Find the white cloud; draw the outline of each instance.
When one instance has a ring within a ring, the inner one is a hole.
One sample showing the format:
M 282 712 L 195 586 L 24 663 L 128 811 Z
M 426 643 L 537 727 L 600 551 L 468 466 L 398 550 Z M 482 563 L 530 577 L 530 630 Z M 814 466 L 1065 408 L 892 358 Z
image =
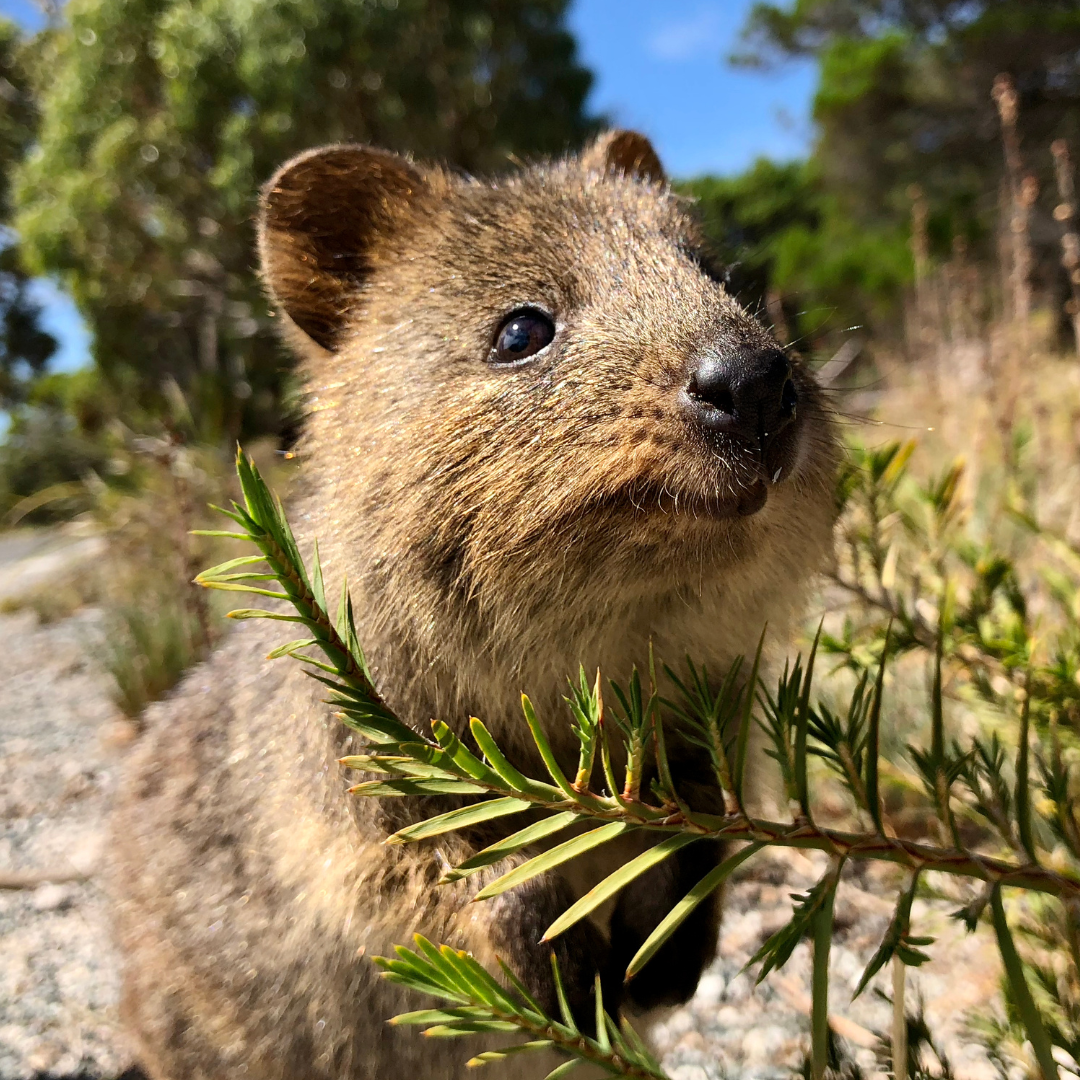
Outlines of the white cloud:
M 701 7 L 692 15 L 660 25 L 646 41 L 647 50 L 656 58 L 667 61 L 686 61 L 705 54 L 717 52 L 723 43 L 723 20 L 720 12 L 715 5 Z

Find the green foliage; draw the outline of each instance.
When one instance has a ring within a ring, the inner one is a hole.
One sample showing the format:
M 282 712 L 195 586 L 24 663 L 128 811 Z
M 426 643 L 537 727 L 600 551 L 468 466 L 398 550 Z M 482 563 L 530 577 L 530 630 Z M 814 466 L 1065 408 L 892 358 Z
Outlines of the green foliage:
M 24 387 L 19 404 L 12 410 L 4 440 L 0 444 L 0 520 L 41 523 L 67 519 L 94 507 L 96 484 L 103 483 L 111 488 L 130 491 L 132 480 L 125 451 L 126 433 L 114 420 L 118 410 L 117 394 L 92 367 L 70 372 L 54 372 L 37 376 Z
M 62 26 L 44 31 L 35 45 L 34 79 L 42 113 L 37 141 L 16 171 L 17 228 L 34 271 L 60 275 L 91 326 L 96 362 L 111 384 L 124 387 L 122 407 L 161 412 L 166 378 L 182 386 L 207 433 L 281 432 L 291 391 L 282 354 L 251 264 L 256 192 L 278 164 L 300 149 L 328 141 L 365 141 L 476 171 L 505 163 L 508 156 L 554 153 L 581 142 L 592 127 L 582 108 L 591 77 L 576 61 L 573 40 L 564 28 L 565 0 L 403 0 L 399 3 L 309 0 L 195 0 L 71 0 Z
M 47 406 L 20 409 L 12 418 L 5 440 L 0 446 L 0 513 L 9 520 L 41 523 L 66 518 L 90 508 L 94 496 L 83 482 L 86 476 L 107 473 L 111 454 L 107 440 L 92 438 L 79 428 L 68 411 Z
M 880 658 L 889 619 L 893 647 L 900 653 L 937 648 L 939 619 L 942 649 L 960 685 L 953 690 L 1000 709 L 1012 710 L 1017 695 L 1029 695 L 1034 722 L 1043 726 L 1053 720 L 1080 734 L 1080 685 L 1074 676 L 1080 664 L 1080 558 L 1053 531 L 1041 528 L 1014 490 L 1006 490 L 1006 513 L 998 516 L 996 532 L 1006 525 L 1035 541 L 1041 557 L 1037 576 L 1022 575 L 1015 558 L 981 525 L 978 541 L 965 520 L 962 498 L 963 464 L 958 461 L 924 483 L 914 480 L 909 469 L 913 444 L 888 443 L 872 450 L 854 445 L 840 479 L 840 498 L 846 510 L 841 521 L 836 565 L 829 578 L 856 602 L 840 633 L 823 634 L 822 647 L 861 674 Z M 944 745 L 933 755 L 949 774 L 964 766 Z M 1029 603 L 1027 592 L 1038 589 L 1052 601 L 1049 609 Z M 1021 577 L 1029 576 L 1029 585 L 1021 587 Z
M 734 782 L 734 776 L 742 776 L 745 765 L 745 737 L 732 748 L 731 736 L 740 731 L 739 716 L 747 714 L 751 703 L 747 687 L 739 682 L 741 661 L 731 669 L 715 691 L 705 668 L 698 669 L 688 657 L 685 665 L 690 676 L 685 683 L 671 668 L 665 666 L 665 673 L 682 698 L 681 702 L 663 699 L 663 704 L 682 721 L 685 740 L 707 752 L 716 781 L 724 793 L 727 805 L 732 809 L 740 805 L 741 795 Z M 755 680 L 751 675 L 751 687 Z
M 870 321 L 882 325 L 895 315 L 903 289 L 911 282 L 912 268 L 905 227 L 894 223 L 867 227 L 865 222 L 853 221 L 848 208 L 824 176 L 816 159 L 802 162 L 776 163 L 761 158 L 743 174 L 727 178 L 703 177 L 677 185 L 679 190 L 695 199 L 703 230 L 716 263 L 723 268 L 729 289 L 751 310 L 764 309 L 768 301 L 782 305 L 779 312 L 772 306 L 768 312 L 795 341 L 817 344 L 826 333 Z
M 3 235 L 3 227 L 0 223 L 0 335 L 0 407 L 10 408 L 24 401 L 34 378 L 42 372 L 57 349 L 57 340 L 39 325 L 43 308 L 32 292 L 31 280 L 21 266 L 19 249 L 13 239 Z
M 729 177 L 702 176 L 676 184 L 677 190 L 695 200 L 697 213 L 714 261 L 722 270 L 728 289 L 751 311 L 765 308 L 770 287 L 794 289 L 794 282 L 781 280 L 780 261 L 790 262 L 782 253 L 789 234 L 803 230 L 814 233 L 821 225 L 822 190 L 811 165 L 804 162 L 777 163 L 760 157 L 746 172 Z
M 315 666 L 317 678 L 331 686 L 333 703 L 341 712 L 342 720 L 378 747 L 412 748 L 418 737 L 392 714 L 376 691 L 356 635 L 351 599 L 344 581 L 336 621 L 327 614 L 325 587 L 317 549 L 310 579 L 279 501 L 271 495 L 253 462 L 238 453 L 237 468 L 245 504 L 232 503 L 232 511 L 221 510 L 244 531 L 198 530 L 198 535 L 253 541 L 262 554 L 232 560 L 199 574 L 195 582 L 210 588 L 252 594 L 290 602 L 297 614 L 248 609 L 233 610 L 228 616 L 238 619 L 261 617 L 305 625 L 311 636 L 289 642 L 275 651 L 276 656 L 293 656 Z M 429 743 L 431 761 L 420 765 L 418 774 L 408 767 L 413 758 L 407 753 L 396 772 L 406 776 L 419 775 L 417 783 L 446 774 L 440 764 L 456 765 L 455 755 L 473 757 L 450 735 L 451 752 Z M 326 657 L 326 662 L 311 658 L 304 650 L 316 645 Z M 278 581 L 281 592 L 248 582 Z M 245 568 L 265 562 L 270 573 Z M 409 788 L 393 793 L 411 793 Z
M 955 234 L 986 245 L 982 252 L 989 257 L 1002 164 L 995 111 L 989 92 L 996 74 L 1008 71 L 1021 89 L 1021 121 L 1029 167 L 1044 181 L 1046 217 L 1053 205 L 1053 172 L 1048 146 L 1055 137 L 1077 139 L 1080 98 L 1076 54 L 1080 41 L 1080 15 L 1073 4 L 1058 0 L 978 0 L 932 0 L 928 3 L 840 0 L 798 0 L 789 4 L 756 3 L 746 28 L 744 60 L 761 63 L 792 56 L 814 56 L 819 64 L 819 81 L 813 112 L 820 133 L 813 159 L 850 216 L 862 227 L 902 228 L 910 208 L 906 188 L 916 182 L 924 188 L 932 206 L 931 239 L 943 255 Z M 1043 258 L 1049 265 L 1054 256 L 1052 231 L 1044 241 Z
M 853 995 L 857 997 L 866 987 L 875 974 L 896 955 L 906 966 L 920 966 L 931 958 L 921 951 L 923 947 L 933 944 L 934 938 L 912 936 L 910 926 L 911 910 L 918 884 L 920 871 L 916 870 L 911 876 L 910 883 L 900 900 L 880 945 L 865 969 Z
M 880 695 L 867 691 L 870 675 L 866 670 L 857 683 L 848 705 L 846 716 L 835 715 L 827 704 L 819 703 L 808 719 L 809 731 L 818 745 L 811 746 L 809 752 L 824 759 L 841 777 L 856 795 L 860 807 L 868 807 L 868 798 L 864 781 L 864 764 L 867 758 L 868 743 L 870 736 L 870 717 Z
M 763 701 L 765 719 L 760 725 L 773 745 L 765 751 L 779 766 L 784 791 L 789 801 L 798 802 L 800 813 L 805 817 L 810 817 L 807 790 L 807 740 L 811 718 L 810 697 L 814 663 L 821 632 L 815 639 L 805 673 L 803 669 L 801 656 L 797 657 L 793 665 L 786 664 L 778 683 L 775 697 L 765 691 Z
M 805 894 L 791 894 L 795 903 L 792 920 L 766 940 L 750 960 L 750 965 L 761 964 L 757 979 L 759 983 L 773 970 L 785 966 L 796 945 L 808 934 L 823 911 L 830 910 L 839 880 L 840 863 L 838 861 L 824 877 Z
M 655 930 L 630 963 L 625 977 L 632 978 L 697 905 L 714 892 L 737 866 L 768 844 L 820 849 L 831 855 L 827 872 L 797 903 L 791 922 L 767 940 L 752 960 L 764 975 L 785 963 L 805 935 L 814 940 L 813 1076 L 822 1077 L 828 1060 L 827 990 L 833 899 L 845 862 L 870 859 L 896 862 L 912 871 L 884 939 L 860 981 L 859 991 L 889 958 L 920 965 L 932 940 L 911 934 L 911 907 L 920 873 L 936 871 L 984 882 L 984 889 L 960 915 L 973 929 L 987 903 L 1017 1012 L 1046 1080 L 1058 1076 L 1050 1049 L 1054 1036 L 1034 998 L 1001 901 L 1003 886 L 1020 887 L 1070 911 L 1080 906 L 1080 862 L 1043 844 L 1061 818 L 1075 824 L 1077 805 L 1070 770 L 1059 762 L 1046 770 L 1039 800 L 1030 793 L 1029 703 L 1023 704 L 1011 799 L 1006 801 L 1005 755 L 995 745 L 947 750 L 942 684 L 944 632 L 935 634 L 930 746 L 910 748 L 927 788 L 926 815 L 937 822 L 944 842 L 937 846 L 885 834 L 878 798 L 878 732 L 888 640 L 883 641 L 876 682 L 860 679 L 841 720 L 812 701 L 814 662 L 821 631 L 804 666 L 801 656 L 786 667 L 774 694 L 760 693 L 765 728 L 795 811 L 792 821 L 770 821 L 748 815 L 740 797 L 746 738 L 758 678 L 756 661 L 749 686 L 741 695 L 734 690 L 741 660 L 713 691 L 705 673 L 689 664 L 689 679 L 667 674 L 679 697 L 667 721 L 653 661 L 647 689 L 636 670 L 628 686 L 611 685 L 623 713 L 615 725 L 604 724 L 598 679 L 591 690 L 582 671 L 569 699 L 583 761 L 603 761 L 603 784 L 569 783 L 528 700 L 523 698 L 524 715 L 549 776 L 529 779 L 510 763 L 479 719 L 469 722 L 475 751 L 439 720 L 427 739 L 392 715 L 372 684 L 356 635 L 346 588 L 336 624 L 329 621 L 317 549 L 309 576 L 283 513 L 252 464 L 241 456 L 237 462 L 245 502 L 226 512 L 242 531 L 224 535 L 256 542 L 261 554 L 229 561 L 199 576 L 200 584 L 288 601 L 296 613 L 248 608 L 231 613 L 236 618 L 260 617 L 302 623 L 311 634 L 274 651 L 310 664 L 347 722 L 370 741 L 365 752 L 341 759 L 344 766 L 387 777 L 356 784 L 354 795 L 385 798 L 432 794 L 488 797 L 399 831 L 389 842 L 416 842 L 481 821 L 538 811 L 547 816 L 470 858 L 443 878 L 452 881 L 510 854 L 535 852 L 476 894 L 477 901 L 496 895 L 628 832 L 654 832 L 658 843 L 608 876 L 547 928 L 544 939 L 555 937 L 669 855 L 705 836 L 745 844 L 697 883 Z M 541 1019 L 522 1010 L 470 957 L 417 940 L 423 959 L 402 948 L 390 971 L 407 985 L 450 999 L 466 1011 L 415 1014 L 444 1034 L 514 1030 L 536 1037 Z M 709 753 L 719 788 L 733 795 L 721 815 L 694 810 L 675 795 L 665 743 L 664 723 L 681 720 Z M 813 751 L 832 763 L 857 807 L 870 811 L 871 830 L 846 831 L 817 824 L 813 816 L 808 761 Z M 1006 853 L 970 847 L 956 826 L 957 803 L 993 822 L 1004 814 L 1009 839 Z M 896 447 L 875 454 L 868 465 L 870 503 L 900 485 L 906 455 Z M 951 484 L 938 482 L 927 489 L 938 519 L 949 516 Z M 536 854 L 536 844 L 574 822 L 590 827 Z M 718 720 L 740 717 L 734 745 L 717 732 Z M 614 773 L 611 737 L 622 740 L 623 782 Z M 639 783 L 649 758 L 659 780 L 647 794 Z M 623 1058 L 623 1067 L 611 1060 L 613 1074 L 638 1075 Z M 598 1032 L 616 1031 L 598 1006 Z M 306 651 L 315 646 L 326 661 Z
M 1080 13 L 1066 0 L 939 0 L 894 3 L 889 0 L 791 0 L 786 3 L 755 3 L 734 62 L 763 68 L 793 58 L 815 60 L 819 74 L 814 100 L 815 143 L 808 161 L 786 164 L 760 161 L 738 177 L 694 180 L 684 188 L 701 201 L 705 229 L 730 272 L 732 286 L 752 304 L 782 298 L 783 323 L 792 338 L 820 346 L 826 332 L 862 324 L 895 336 L 913 271 L 910 249 L 911 185 L 918 184 L 929 204 L 928 233 L 932 257 L 947 258 L 958 240 L 980 261 L 994 263 L 1003 164 L 997 116 L 990 92 L 996 74 L 1009 72 L 1019 89 L 1025 165 L 1040 181 L 1042 193 L 1033 222 L 1038 282 L 1052 294 L 1065 290 L 1052 211 L 1056 201 L 1050 143 L 1056 138 L 1080 141 Z

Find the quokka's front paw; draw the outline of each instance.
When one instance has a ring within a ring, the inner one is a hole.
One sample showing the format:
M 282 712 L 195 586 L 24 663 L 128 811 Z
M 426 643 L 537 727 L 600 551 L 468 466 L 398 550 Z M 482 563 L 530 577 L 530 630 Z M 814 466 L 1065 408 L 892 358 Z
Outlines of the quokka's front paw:
M 701 839 L 639 877 L 622 891 L 612 916 L 608 976 L 604 984 L 606 996 L 608 985 L 621 984 L 626 968 L 643 943 L 676 903 L 717 864 L 722 856 L 722 845 Z M 698 907 L 630 983 L 622 986 L 625 1002 L 641 1010 L 684 1003 L 693 995 L 702 972 L 715 955 L 720 906 L 717 892 L 711 899 Z

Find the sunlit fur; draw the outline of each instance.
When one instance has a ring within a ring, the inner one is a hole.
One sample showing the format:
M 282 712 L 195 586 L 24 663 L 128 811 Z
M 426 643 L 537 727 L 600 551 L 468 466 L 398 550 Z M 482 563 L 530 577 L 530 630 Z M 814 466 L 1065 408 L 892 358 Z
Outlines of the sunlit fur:
M 657 175 L 625 175 L 606 142 L 584 158 L 532 168 L 495 182 L 456 177 L 361 149 L 340 150 L 331 169 L 314 156 L 285 168 L 268 187 L 260 242 L 267 283 L 303 363 L 309 396 L 300 491 L 289 512 L 304 543 L 318 536 L 330 580 L 350 579 L 361 637 L 388 701 L 420 731 L 434 715 L 461 729 L 471 714 L 482 717 L 515 760 L 536 768 L 519 707 L 527 690 L 563 755 L 571 751 L 564 678 L 581 664 L 622 680 L 654 650 L 674 664 L 688 654 L 718 672 L 754 646 L 765 621 L 782 633 L 826 550 L 834 517 L 832 428 L 812 377 L 795 364 L 799 415 L 783 446 L 763 461 L 759 449 L 699 431 L 679 402 L 696 359 L 773 346 L 772 338 L 703 271 L 691 209 Z M 368 959 L 419 931 L 469 949 L 488 962 L 497 951 L 531 974 L 540 931 L 569 898 L 566 882 L 547 882 L 489 904 L 465 906 L 477 885 L 435 890 L 441 867 L 463 856 L 465 838 L 417 848 L 384 847 L 385 828 L 414 807 L 355 804 L 334 761 L 349 741 L 295 664 L 260 660 L 282 634 L 248 628 L 151 715 L 150 729 L 129 767 L 117 820 L 118 934 L 127 958 L 125 1012 L 154 1080 L 249 1075 L 262 1078 L 457 1077 L 468 1051 L 385 1026 L 385 1018 L 416 1003 L 376 980 Z M 527 304 L 548 311 L 558 327 L 552 345 L 520 367 L 497 368 L 486 361 L 506 315 Z M 561 944 L 569 975 L 591 983 L 590 955 L 604 935 Z M 736 512 L 747 489 L 768 482 L 768 502 L 752 517 Z M 524 1058 L 505 1077 L 542 1076 L 552 1063 Z M 329 199 L 311 236 L 309 208 Z M 340 207 L 340 235 L 328 237 Z

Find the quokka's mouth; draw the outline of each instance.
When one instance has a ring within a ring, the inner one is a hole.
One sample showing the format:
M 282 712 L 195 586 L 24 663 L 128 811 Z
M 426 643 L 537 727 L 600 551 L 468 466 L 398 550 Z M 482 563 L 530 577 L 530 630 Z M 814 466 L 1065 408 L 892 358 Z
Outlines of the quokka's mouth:
M 702 447 L 704 460 L 687 462 L 685 470 L 672 468 L 669 476 L 658 476 L 646 472 L 589 500 L 587 509 L 601 516 L 628 515 L 639 518 L 663 516 L 680 519 L 735 523 L 753 518 L 764 510 L 775 493 L 789 483 L 798 471 L 800 433 L 794 424 L 790 431 L 782 432 L 769 447 L 753 448 L 747 442 L 728 439 Z
M 640 482 L 629 485 L 621 492 L 604 497 L 601 501 L 603 509 L 609 511 L 621 510 L 643 515 L 658 514 L 725 521 L 748 518 L 760 512 L 768 502 L 770 484 L 763 479 L 758 478 L 724 492 L 708 493 L 680 491 L 668 485 Z

